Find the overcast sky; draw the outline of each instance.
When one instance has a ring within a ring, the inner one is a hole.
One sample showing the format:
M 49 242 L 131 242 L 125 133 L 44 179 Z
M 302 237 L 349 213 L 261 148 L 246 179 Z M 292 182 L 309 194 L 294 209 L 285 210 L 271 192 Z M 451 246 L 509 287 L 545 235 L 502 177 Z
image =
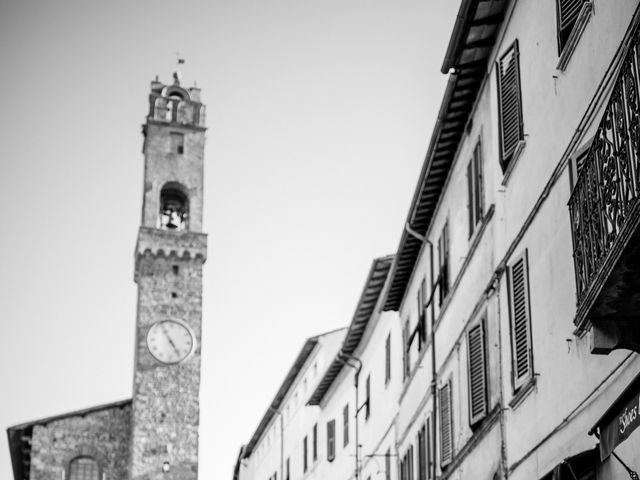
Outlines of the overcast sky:
M 372 258 L 395 252 L 447 79 L 439 71 L 460 1 L 445 0 L 195 0 L 178 2 L 163 0 L 0 0 L 0 206 L 0 428 L 52 415 L 131 397 L 136 294 L 133 278 L 133 255 L 141 211 L 143 159 L 140 127 L 148 110 L 149 81 L 156 75 L 170 83 L 177 50 L 187 61 L 182 68 L 185 86 L 198 82 L 207 108 L 207 142 L 205 156 L 205 230 L 209 235 L 209 257 L 205 266 L 200 471 L 201 480 L 230 479 L 240 444 L 247 442 L 306 337 L 349 324 Z M 0 478 L 10 478 L 10 463 L 5 436 L 0 444 Z

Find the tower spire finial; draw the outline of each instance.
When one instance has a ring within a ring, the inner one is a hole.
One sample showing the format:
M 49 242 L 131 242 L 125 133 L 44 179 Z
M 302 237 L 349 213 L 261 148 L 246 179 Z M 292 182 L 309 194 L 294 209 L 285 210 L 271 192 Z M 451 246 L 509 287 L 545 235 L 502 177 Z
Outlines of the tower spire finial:
M 177 66 L 176 70 L 173 74 L 174 82 L 175 85 L 180 85 L 180 81 L 182 76 L 180 71 L 178 70 L 178 66 L 181 65 L 185 64 L 185 59 L 179 54 L 181 53 L 177 51 L 175 52 L 176 58 L 176 66 Z

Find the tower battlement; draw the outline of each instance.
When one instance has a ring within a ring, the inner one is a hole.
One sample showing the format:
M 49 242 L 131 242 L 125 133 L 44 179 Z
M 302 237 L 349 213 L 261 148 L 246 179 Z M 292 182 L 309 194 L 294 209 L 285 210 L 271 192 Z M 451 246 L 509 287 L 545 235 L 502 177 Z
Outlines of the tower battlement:
M 157 122 L 187 126 L 195 128 L 205 128 L 205 107 L 200 100 L 200 89 L 194 86 L 187 88 L 181 87 L 178 74 L 174 74 L 174 84 L 164 84 L 158 81 L 157 79 L 151 82 L 151 92 L 149 96 L 149 113 L 147 119 L 148 122 Z

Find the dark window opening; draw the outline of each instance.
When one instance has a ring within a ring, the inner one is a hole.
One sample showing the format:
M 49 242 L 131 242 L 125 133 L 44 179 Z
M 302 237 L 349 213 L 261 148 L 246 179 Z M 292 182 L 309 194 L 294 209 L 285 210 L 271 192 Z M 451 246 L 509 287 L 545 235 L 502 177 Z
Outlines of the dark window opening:
M 474 148 L 473 156 L 468 165 L 467 169 L 468 191 L 469 227 L 469 237 L 471 237 L 475 231 L 483 216 L 482 172 L 482 168 L 481 145 L 479 141 Z
M 177 296 L 178 296 L 176 292 L 171 292 L 171 297 L 173 298 L 177 298 Z
M 560 54 L 563 50 L 575 26 L 583 6 L 588 0 L 556 0 L 557 14 L 558 53 Z
M 303 440 L 303 471 L 306 472 L 308 468 L 308 440 L 306 435 Z
M 164 187 L 161 193 L 160 204 L 160 227 L 164 229 L 175 230 L 186 230 L 188 217 L 188 198 L 182 191 L 175 188 Z
M 179 275 L 179 266 L 177 265 L 173 265 L 172 268 L 173 273 L 177 275 L 178 273 Z
M 175 154 L 184 154 L 184 134 L 175 132 L 171 132 L 170 135 L 171 152 Z
M 391 334 L 389 333 L 386 338 L 385 345 L 385 385 L 388 384 L 391 378 Z
M 318 433 L 317 424 L 314 424 L 313 429 L 313 443 L 312 448 L 313 446 L 313 462 L 317 461 L 318 455 L 318 447 L 317 443 L 318 437 Z
M 331 420 L 327 422 L 327 460 L 331 462 L 335 459 L 335 420 Z
M 438 241 L 438 250 L 439 274 L 438 278 L 439 284 L 439 305 L 442 305 L 449 292 L 449 247 L 448 228 L 448 224 L 445 223 Z
M 346 447 L 349 443 L 349 406 L 350 405 L 346 404 L 343 409 L 343 447 Z

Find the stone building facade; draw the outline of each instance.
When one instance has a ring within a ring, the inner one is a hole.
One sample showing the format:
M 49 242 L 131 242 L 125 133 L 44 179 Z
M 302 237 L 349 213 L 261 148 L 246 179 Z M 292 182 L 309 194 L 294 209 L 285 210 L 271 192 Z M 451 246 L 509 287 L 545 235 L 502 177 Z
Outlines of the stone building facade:
M 176 73 L 173 84 L 164 85 L 156 79 L 151 84 L 148 116 L 143 127 L 145 164 L 142 216 L 135 253 L 135 278 L 138 288 L 133 398 L 128 400 L 10 427 L 8 433 L 15 480 L 178 480 L 197 479 L 198 469 L 199 390 L 201 354 L 202 270 L 207 251 L 207 236 L 202 231 L 204 146 L 205 139 L 204 109 L 198 88 L 183 88 Z

